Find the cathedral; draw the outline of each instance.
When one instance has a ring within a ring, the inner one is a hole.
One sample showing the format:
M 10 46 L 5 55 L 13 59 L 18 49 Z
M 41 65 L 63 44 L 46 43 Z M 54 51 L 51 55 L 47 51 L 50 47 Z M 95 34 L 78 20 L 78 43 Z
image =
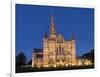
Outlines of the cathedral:
M 68 66 L 72 66 L 76 65 L 76 49 L 75 38 L 73 34 L 72 35 L 71 39 L 69 40 L 65 40 L 62 35 L 57 33 L 55 27 L 54 18 L 55 17 L 51 16 L 50 27 L 49 37 L 46 32 L 43 39 L 43 49 L 34 49 L 32 55 L 32 67 L 59 67 Z

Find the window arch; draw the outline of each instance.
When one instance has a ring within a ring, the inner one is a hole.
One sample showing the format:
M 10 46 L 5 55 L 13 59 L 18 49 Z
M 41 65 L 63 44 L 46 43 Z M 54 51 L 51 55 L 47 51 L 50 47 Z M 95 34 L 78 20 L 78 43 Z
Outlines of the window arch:
M 64 49 L 60 44 L 56 49 L 56 55 L 65 55 L 66 54 Z

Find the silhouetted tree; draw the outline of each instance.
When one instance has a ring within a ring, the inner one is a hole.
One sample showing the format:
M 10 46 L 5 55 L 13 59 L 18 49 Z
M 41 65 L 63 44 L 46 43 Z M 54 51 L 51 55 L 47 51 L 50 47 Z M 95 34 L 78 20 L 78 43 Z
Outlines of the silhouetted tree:
M 20 52 L 16 57 L 16 66 L 20 66 L 19 67 L 22 65 L 25 65 L 27 60 L 27 59 L 24 53 L 22 52 Z
M 90 50 L 90 52 L 83 54 L 82 57 L 83 58 L 91 60 L 92 63 L 94 63 L 94 49 Z
M 29 60 L 27 64 L 30 65 L 32 64 L 32 60 Z

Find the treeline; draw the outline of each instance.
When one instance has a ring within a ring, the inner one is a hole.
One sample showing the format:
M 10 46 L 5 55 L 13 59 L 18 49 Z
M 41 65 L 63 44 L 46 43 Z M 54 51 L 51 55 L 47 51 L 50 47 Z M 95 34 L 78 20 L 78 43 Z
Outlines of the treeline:
M 94 49 L 92 49 L 87 53 L 83 54 L 80 58 L 84 59 L 88 59 L 89 60 L 94 64 L 95 57 L 94 56 Z
M 27 61 L 27 58 L 24 52 L 20 52 L 16 57 L 15 59 L 16 59 L 15 63 L 16 61 L 16 67 L 19 67 L 27 65 L 31 65 L 32 64 L 32 60 Z

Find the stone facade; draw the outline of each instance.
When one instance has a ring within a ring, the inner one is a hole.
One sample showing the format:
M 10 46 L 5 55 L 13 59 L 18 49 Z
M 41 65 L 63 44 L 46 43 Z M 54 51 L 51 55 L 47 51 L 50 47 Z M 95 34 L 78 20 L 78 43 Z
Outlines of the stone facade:
M 53 16 L 51 16 L 50 32 L 48 37 L 47 33 L 45 33 L 43 40 L 43 50 L 42 48 L 41 52 L 35 52 L 35 51 L 33 52 L 32 61 L 32 67 L 53 67 L 68 66 L 72 66 L 77 64 L 76 61 L 76 49 L 75 38 L 73 34 L 70 40 L 65 40 L 61 34 L 57 34 L 55 29 L 55 25 Z M 40 58 L 39 56 L 40 54 Z

